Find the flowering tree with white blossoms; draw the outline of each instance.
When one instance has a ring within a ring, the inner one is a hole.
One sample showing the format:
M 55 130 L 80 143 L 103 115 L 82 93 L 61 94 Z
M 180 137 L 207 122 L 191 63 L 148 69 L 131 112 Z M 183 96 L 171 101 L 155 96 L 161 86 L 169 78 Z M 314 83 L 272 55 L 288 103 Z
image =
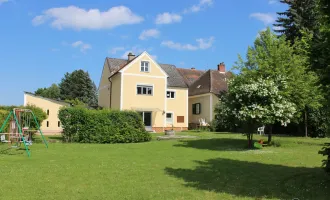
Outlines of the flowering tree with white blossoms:
M 286 82 L 283 78 L 279 77 L 275 80 L 258 78 L 257 80 L 247 79 L 242 76 L 238 76 L 229 81 L 229 87 L 225 103 L 228 110 L 229 108 L 235 118 L 244 124 L 244 130 L 247 134 L 249 148 L 252 147 L 253 132 L 255 132 L 257 127 L 261 125 L 271 125 L 277 122 L 281 122 L 284 127 L 293 119 L 296 112 L 296 106 L 283 97 L 279 92 L 281 87 L 286 87 Z

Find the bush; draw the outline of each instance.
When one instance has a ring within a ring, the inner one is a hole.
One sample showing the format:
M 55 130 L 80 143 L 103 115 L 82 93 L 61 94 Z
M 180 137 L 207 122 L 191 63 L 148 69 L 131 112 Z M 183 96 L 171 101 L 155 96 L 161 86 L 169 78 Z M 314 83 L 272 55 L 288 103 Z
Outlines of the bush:
M 309 109 L 308 112 L 308 132 L 310 137 L 325 137 L 330 134 L 329 133 L 330 127 L 329 129 L 330 114 L 327 108 L 323 107 L 319 109 Z
M 149 141 L 151 140 L 151 135 L 147 132 L 145 130 L 141 116 L 137 113 L 133 111 L 123 111 L 101 110 L 88 110 L 87 108 L 79 107 L 68 107 L 66 108 L 62 108 L 59 113 L 59 118 L 62 124 L 63 130 L 63 138 L 68 142 L 93 143 L 133 143 Z
M 330 173 L 330 143 L 326 143 L 322 150 L 318 152 L 320 153 L 318 154 L 324 155 L 322 156 L 326 156 L 326 158 L 327 159 L 323 160 L 323 166 L 326 172 Z
M 9 113 L 9 111 L 5 110 L 0 110 L 0 128 L 1 128 Z M 8 132 L 9 128 L 9 123 L 7 123 L 2 131 L 3 132 Z

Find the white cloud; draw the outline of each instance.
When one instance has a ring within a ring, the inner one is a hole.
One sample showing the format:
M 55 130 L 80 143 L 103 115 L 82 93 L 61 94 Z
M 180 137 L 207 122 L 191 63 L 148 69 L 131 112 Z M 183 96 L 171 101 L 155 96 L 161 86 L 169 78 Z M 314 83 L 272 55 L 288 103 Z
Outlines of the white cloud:
M 181 61 L 180 63 L 179 61 L 179 65 L 185 65 L 185 62 Z
M 214 42 L 214 38 L 213 36 L 209 38 L 202 38 L 196 39 L 197 44 L 196 45 L 188 44 L 184 44 L 178 43 L 171 41 L 164 41 L 160 44 L 162 45 L 172 49 L 181 50 L 187 50 L 191 51 L 200 50 L 204 50 L 209 48 L 212 47 L 212 46 Z
M 97 9 L 93 9 L 87 10 L 74 6 L 65 7 L 53 8 L 44 11 L 42 15 L 36 16 L 32 21 L 33 25 L 37 26 L 46 23 L 48 20 L 52 26 L 57 29 L 70 28 L 78 30 L 83 29 L 91 29 L 95 30 L 100 29 L 110 29 L 120 25 L 135 24 L 142 22 L 144 20 L 142 17 L 135 14 L 128 8 L 124 6 L 113 7 L 108 10 L 103 12 Z
M 147 29 L 149 30 L 145 30 L 140 34 L 139 39 L 141 40 L 145 40 L 149 38 L 158 38 L 160 34 L 160 32 L 156 29 Z
M 190 44 L 186 44 L 176 43 L 172 41 L 163 41 L 161 44 L 161 45 L 166 46 L 169 48 L 179 50 L 188 50 L 192 51 L 194 50 L 198 50 L 198 47 Z
M 4 3 L 9 2 L 9 0 L 0 0 L 0 5 Z
M 269 0 L 268 3 L 270 4 L 274 4 L 278 3 L 278 0 Z
M 179 14 L 164 12 L 166 13 L 159 14 L 157 15 L 155 23 L 158 24 L 166 24 L 177 23 L 182 21 L 182 16 L 179 15 Z
M 109 52 L 111 54 L 115 54 L 120 51 L 124 51 L 126 49 L 123 47 L 116 47 L 112 48 Z
M 158 58 L 158 56 L 156 55 L 150 55 L 152 59 L 156 61 Z
M 191 6 L 191 7 L 184 10 L 183 12 L 184 14 L 198 12 L 205 8 L 210 6 L 214 3 L 213 0 L 200 0 L 199 4 Z
M 85 53 L 86 51 L 87 50 L 92 48 L 90 44 L 85 43 L 81 41 L 77 41 L 71 44 L 71 46 L 75 48 L 79 48 L 81 52 Z
M 273 26 L 273 28 L 272 26 L 273 30 L 283 30 L 284 28 L 280 26 Z
M 202 49 L 207 49 L 211 47 L 212 47 L 214 41 L 214 37 L 213 36 L 207 39 L 205 39 L 201 38 L 196 40 L 198 43 L 199 48 Z
M 253 13 L 249 16 L 263 22 L 266 26 L 267 25 L 274 23 L 276 19 L 276 15 L 271 13 Z

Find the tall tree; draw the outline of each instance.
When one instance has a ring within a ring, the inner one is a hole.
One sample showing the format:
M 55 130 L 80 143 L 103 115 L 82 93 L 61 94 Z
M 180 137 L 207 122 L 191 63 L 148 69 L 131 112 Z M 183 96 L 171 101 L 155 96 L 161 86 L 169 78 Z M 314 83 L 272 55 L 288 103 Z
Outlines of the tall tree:
M 82 70 L 76 70 L 71 73 L 66 73 L 64 77 L 59 85 L 61 94 L 61 98 L 67 100 L 72 100 L 77 99 L 91 106 L 96 106 L 97 104 L 97 98 L 96 87 L 94 83 L 91 79 L 88 72 L 86 72 Z
M 53 84 L 48 88 L 38 88 L 35 92 L 35 94 L 43 97 L 55 99 L 59 99 L 60 97 L 60 90 L 57 84 Z
M 279 28 L 274 31 L 285 35 L 287 39 L 293 43 L 298 36 L 299 39 L 302 35 L 300 30 L 307 30 L 313 33 L 313 34 L 317 34 L 319 27 L 318 19 L 319 17 L 319 13 L 317 8 L 318 6 L 318 0 L 281 0 L 280 2 L 288 5 L 288 9 L 286 11 L 277 13 L 279 16 L 276 22 L 278 22 L 273 25 Z
M 245 74 L 241 74 L 229 81 L 229 89 L 223 102 L 219 102 L 219 104 L 223 104 L 223 108 L 231 113 L 243 126 L 245 132 L 247 133 L 248 145 L 251 149 L 252 145 L 253 133 L 256 129 L 256 127 L 263 125 L 272 125 L 278 122 L 285 126 L 291 121 L 296 111 L 295 105 L 289 101 L 283 96 L 280 93 L 280 88 L 285 87 L 287 83 L 280 75 L 274 80 L 267 78 L 261 78 L 255 79 L 250 77 Z M 269 142 L 271 141 L 271 137 L 269 137 Z
M 320 106 L 320 101 L 322 98 L 318 83 L 318 78 L 315 73 L 308 70 L 309 66 L 309 58 L 305 53 L 301 53 L 306 45 L 303 40 L 297 40 L 293 47 L 290 42 L 286 40 L 285 36 L 279 37 L 268 28 L 266 31 L 260 32 L 260 36 L 254 41 L 254 46 L 248 48 L 247 59 L 245 62 L 239 55 L 239 60 L 237 63 L 237 67 L 244 75 L 256 80 L 259 78 L 268 78 L 274 80 L 279 76 L 283 77 L 286 82 L 286 87 L 280 87 L 279 91 L 282 96 L 290 102 L 294 103 L 298 112 L 295 117 L 297 122 L 302 119 L 301 114 L 305 112 L 306 107 L 316 108 Z

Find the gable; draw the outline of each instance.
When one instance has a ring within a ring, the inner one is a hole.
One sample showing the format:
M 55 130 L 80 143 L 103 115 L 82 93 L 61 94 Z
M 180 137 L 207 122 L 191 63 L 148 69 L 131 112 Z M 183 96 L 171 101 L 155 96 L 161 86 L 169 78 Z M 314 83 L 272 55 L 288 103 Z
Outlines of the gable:
M 192 84 L 190 85 L 189 90 L 189 96 L 192 96 L 202 94 L 209 93 L 210 91 L 211 86 L 210 82 L 210 70 L 209 70 L 206 72 L 201 76 Z
M 158 76 L 162 77 L 164 76 L 168 77 L 167 73 L 160 67 L 158 63 L 155 62 L 147 52 L 145 52 L 143 53 L 137 57 L 132 61 L 122 68 L 119 72 L 129 74 L 134 74 L 146 76 Z M 149 72 L 142 72 L 141 69 L 141 62 L 144 61 L 145 61 L 149 63 Z
M 110 75 L 110 71 L 109 67 L 107 63 L 107 59 L 106 59 L 103 67 L 101 76 L 99 84 L 99 88 L 98 89 L 99 91 L 104 89 L 106 85 L 107 87 L 109 84 L 108 78 Z

